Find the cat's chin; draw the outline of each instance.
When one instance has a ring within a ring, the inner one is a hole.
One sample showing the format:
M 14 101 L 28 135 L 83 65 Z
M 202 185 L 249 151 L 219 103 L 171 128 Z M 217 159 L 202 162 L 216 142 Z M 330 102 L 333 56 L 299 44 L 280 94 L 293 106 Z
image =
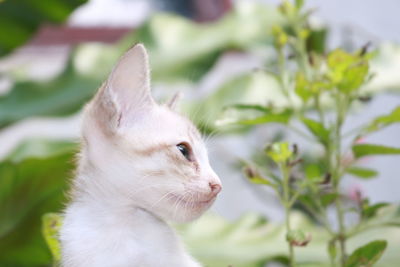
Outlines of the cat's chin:
M 178 209 L 181 211 L 171 219 L 179 223 L 183 223 L 192 221 L 198 218 L 213 204 L 216 199 L 216 196 L 210 197 L 206 199 L 202 199 L 184 198 L 181 196 L 174 195 L 170 200 L 171 207 L 174 209 Z

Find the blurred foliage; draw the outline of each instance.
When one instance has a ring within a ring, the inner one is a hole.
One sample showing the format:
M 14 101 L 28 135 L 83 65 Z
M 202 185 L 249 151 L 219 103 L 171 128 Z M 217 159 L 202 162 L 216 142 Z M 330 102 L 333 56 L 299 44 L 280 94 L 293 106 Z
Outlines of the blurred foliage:
M 64 116 L 78 112 L 104 80 L 119 56 L 136 41 L 145 44 L 149 52 L 154 84 L 184 84 L 194 89 L 215 64 L 220 55 L 228 51 L 248 52 L 263 58 L 267 67 L 276 66 L 277 60 L 274 53 L 259 53 L 260 49 L 273 48 L 274 42 L 272 26 L 286 27 L 280 14 L 274 9 L 241 1 L 235 9 L 218 22 L 200 25 L 180 17 L 168 14 L 156 14 L 135 31 L 115 45 L 93 44 L 80 45 L 72 52 L 65 70 L 57 77 L 48 82 L 17 81 L 9 93 L 0 97 L 0 128 L 34 116 Z M 28 140 L 21 144 L 0 163 L 0 266 L 42 266 L 51 264 L 51 253 L 57 257 L 57 247 L 54 243 L 54 231 L 52 221 L 56 217 L 46 216 L 42 225 L 42 216 L 49 212 L 59 212 L 66 200 L 65 195 L 73 168 L 73 157 L 77 146 L 69 141 Z M 247 215 L 232 224 L 217 216 L 206 216 L 192 225 L 180 226 L 185 239 L 195 256 L 210 266 L 262 266 L 265 262 L 276 261 L 287 263 L 283 225 L 274 225 L 258 215 Z M 212 92 L 186 102 L 188 111 L 202 116 L 195 116 L 195 122 L 206 132 L 212 132 L 216 126 L 209 123 L 216 120 L 224 109 L 220 124 L 239 120 L 245 126 L 275 121 L 285 125 L 293 112 L 285 95 L 281 91 L 274 67 L 270 73 L 260 70 L 247 72 L 226 81 Z M 62 22 L 69 12 L 84 1 L 21 1 L 6 0 L 0 2 L 0 56 L 28 39 L 41 22 Z M 371 69 L 378 74 L 372 85 L 360 89 L 368 95 L 387 89 L 396 90 L 400 89 L 400 80 L 396 70 L 400 60 L 400 48 L 393 45 L 385 45 L 373 55 Z M 304 229 L 313 228 L 313 242 L 298 255 L 303 266 L 312 266 L 326 257 L 326 234 L 303 216 L 295 213 L 293 221 Z M 379 237 L 389 240 L 388 250 L 379 266 L 396 266 L 398 257 L 395 248 L 399 246 L 398 229 L 373 229 L 352 239 L 349 244 L 352 249 Z M 364 202 L 364 215 L 377 214 L 364 227 L 373 226 L 377 217 L 389 226 L 398 224 L 399 216 L 395 207 L 379 208 Z M 325 48 L 326 29 L 311 29 L 303 33 L 307 37 L 307 49 L 323 54 Z M 398 119 L 398 111 L 393 111 L 392 115 L 378 117 L 365 131 L 381 128 Z M 307 80 L 299 74 L 299 82 L 303 78 L 303 86 L 298 88 L 299 97 L 292 100 L 295 107 L 308 98 L 304 91 L 309 84 Z M 309 119 L 305 119 L 311 133 L 326 139 L 325 131 Z M 373 177 L 374 170 L 352 168 L 346 171 L 360 177 Z M 275 182 L 258 177 L 257 182 L 263 184 Z M 51 252 L 45 244 L 45 239 L 50 243 Z M 322 105 L 331 106 L 331 102 L 327 100 Z M 43 224 L 44 235 L 40 232 Z M 282 35 L 281 43 L 286 42 Z M 341 71 L 337 70 L 332 77 Z M 173 92 L 162 92 L 167 95 Z M 13 34 L 3 34 L 9 31 Z
M 288 244 L 289 266 L 295 267 L 299 261 L 296 257 L 295 248 L 305 246 L 311 241 L 311 235 L 306 233 L 303 228 L 294 228 L 290 215 L 296 202 L 323 227 L 331 238 L 326 240 L 328 251 L 326 262 L 330 261 L 331 266 L 373 266 L 381 256 L 386 248 L 388 242 L 377 240 L 357 249 L 349 256 L 347 244 L 351 238 L 367 230 L 368 221 L 378 215 L 378 211 L 389 204 L 378 203 L 371 205 L 368 198 L 357 191 L 352 199 L 346 196 L 343 186 L 343 181 L 347 172 L 359 177 L 368 178 L 376 175 L 376 171 L 353 166 L 363 157 L 374 155 L 391 155 L 400 154 L 400 148 L 371 144 L 360 143 L 360 139 L 380 129 L 399 122 L 399 105 L 390 114 L 377 117 L 366 124 L 352 131 L 346 136 L 343 130 L 343 124 L 348 118 L 355 105 L 364 99 L 362 89 L 374 76 L 370 71 L 370 63 L 373 53 L 368 53 L 368 44 L 357 51 L 349 52 L 339 48 L 329 52 L 322 53 L 316 50 L 309 50 L 306 39 L 310 37 L 309 12 L 302 9 L 303 1 L 299 0 L 294 3 L 285 0 L 277 7 L 286 21 L 285 28 L 274 24 L 273 31 L 275 52 L 278 56 L 277 71 L 266 71 L 277 80 L 282 94 L 287 99 L 287 109 L 292 110 L 284 121 L 264 119 L 281 113 L 283 109 L 271 104 L 253 106 L 241 101 L 231 107 L 239 111 L 239 116 L 225 121 L 239 125 L 243 124 L 243 119 L 240 114 L 242 110 L 246 115 L 249 109 L 254 110 L 261 114 L 245 121 L 254 126 L 262 124 L 281 122 L 289 129 L 322 148 L 322 154 L 314 157 L 318 164 L 303 161 L 304 152 L 300 153 L 296 144 L 291 149 L 287 142 L 277 142 L 267 145 L 264 152 L 275 164 L 271 166 L 264 163 L 262 169 L 268 169 L 264 176 L 251 162 L 244 169 L 244 173 L 251 182 L 267 186 L 274 190 L 285 212 L 286 239 Z M 321 104 L 323 98 L 332 100 L 329 108 Z M 343 146 L 346 137 L 350 139 L 350 152 Z M 348 221 L 349 212 L 358 217 L 355 221 Z M 373 227 L 385 227 L 385 224 L 377 224 Z M 397 221 L 392 226 L 399 226 Z
M 22 144 L 15 152 L 11 158 L 4 160 L 0 163 L 0 243 L 0 266 L 41 266 L 51 263 L 51 255 L 42 236 L 41 227 L 42 223 L 41 216 L 50 211 L 56 212 L 61 210 L 66 200 L 65 195 L 68 179 L 72 174 L 73 164 L 72 159 L 76 147 L 70 144 L 66 145 L 56 142 L 48 142 L 42 141 L 41 152 L 38 146 L 33 147 L 27 144 Z M 31 143 L 40 143 L 32 139 Z M 39 152 L 41 156 L 37 157 Z
M 42 0 L 38 1 L 26 0 L 4 0 L 0 2 L 0 57 L 11 51 L 17 47 L 23 45 L 30 39 L 40 26 L 46 23 L 54 23 L 58 24 L 64 22 L 72 11 L 80 5 L 86 2 L 86 0 Z
M 70 64 L 63 74 L 48 82 L 34 82 L 30 81 L 18 82 L 10 93 L 0 98 L 0 128 L 17 121 L 32 116 L 59 116 L 71 114 L 81 109 L 83 104 L 91 98 L 96 89 L 101 83 L 91 78 L 85 77 L 74 71 Z
M 242 216 L 234 222 L 230 222 L 219 216 L 212 214 L 206 214 L 194 223 L 176 226 L 178 231 L 182 236 L 188 249 L 204 266 L 217 267 L 233 266 L 238 267 L 260 267 L 273 262 L 287 263 L 285 235 L 285 230 L 283 225 L 270 222 L 260 215 L 248 213 Z M 301 213 L 296 212 L 291 215 L 294 226 L 313 233 L 313 242 L 299 253 L 299 266 L 306 267 L 322 267 L 327 266 L 324 262 L 326 251 L 325 244 L 329 237 L 322 227 L 317 226 Z M 387 228 L 378 230 L 372 230 L 359 236 L 350 243 L 350 248 L 356 248 L 378 237 L 387 239 L 391 246 L 386 253 L 379 266 L 384 267 L 392 267 L 397 261 L 397 246 L 400 245 L 400 241 L 396 236 L 400 234 L 400 230 L 395 228 Z M 397 207 L 391 206 L 379 211 L 382 221 L 400 223 L 400 215 Z M 364 249 L 357 249 L 349 259 L 349 266 L 366 266 L 358 259 L 366 253 Z M 53 226 L 62 224 L 62 215 L 50 214 L 47 217 L 47 224 L 53 232 Z M 373 246 L 382 246 L 382 242 L 367 245 L 366 249 L 380 252 Z M 367 253 L 370 261 L 378 259 L 377 254 Z M 57 247 L 56 240 L 52 238 L 50 243 L 52 247 Z M 58 256 L 59 251 L 52 252 Z

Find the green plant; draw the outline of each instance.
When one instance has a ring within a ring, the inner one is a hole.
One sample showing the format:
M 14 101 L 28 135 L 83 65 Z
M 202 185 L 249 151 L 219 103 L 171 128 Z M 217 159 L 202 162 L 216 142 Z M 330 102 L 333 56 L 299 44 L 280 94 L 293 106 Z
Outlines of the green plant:
M 381 145 L 361 143 L 362 138 L 387 126 L 400 121 L 400 106 L 388 114 L 376 118 L 366 124 L 344 133 L 343 126 L 352 108 L 369 98 L 360 89 L 374 77 L 369 68 L 369 60 L 373 54 L 367 52 L 368 45 L 352 53 L 337 49 L 325 54 L 320 48 L 312 47 L 312 33 L 308 21 L 309 12 L 303 12 L 303 1 L 297 0 L 293 3 L 284 0 L 278 8 L 285 21 L 285 25 L 273 27 L 274 45 L 277 56 L 277 69 L 267 71 L 275 77 L 283 94 L 287 98 L 288 107 L 282 108 L 272 104 L 262 105 L 234 105 L 229 109 L 239 111 L 240 117 L 235 124 L 256 125 L 274 122 L 283 124 L 302 137 L 318 144 L 322 149 L 321 155 L 309 157 L 305 154 L 300 155 L 296 146 L 291 150 L 287 142 L 281 142 L 268 145 L 265 151 L 274 164 L 263 171 L 252 164 L 245 167 L 245 174 L 252 182 L 268 186 L 275 190 L 286 212 L 286 227 L 290 266 L 296 266 L 294 247 L 307 245 L 311 237 L 300 229 L 293 229 L 290 220 L 290 212 L 294 205 L 298 205 L 312 216 L 317 222 L 323 226 L 330 236 L 327 246 L 331 266 L 372 266 L 379 258 L 386 247 L 386 241 L 375 241 L 356 250 L 349 257 L 347 247 L 348 240 L 356 235 L 373 227 L 399 225 L 389 221 L 373 223 L 380 209 L 387 205 L 386 203 L 370 204 L 368 199 L 357 193 L 353 201 L 348 201 L 341 187 L 342 181 L 347 174 L 366 179 L 376 175 L 377 171 L 359 166 L 360 159 L 369 155 L 392 154 L 400 154 L 400 149 Z M 351 212 L 358 214 L 358 222 L 351 225 L 346 220 L 346 215 Z M 328 211 L 334 207 L 337 223 L 328 220 Z M 273 166 L 278 167 L 275 171 Z

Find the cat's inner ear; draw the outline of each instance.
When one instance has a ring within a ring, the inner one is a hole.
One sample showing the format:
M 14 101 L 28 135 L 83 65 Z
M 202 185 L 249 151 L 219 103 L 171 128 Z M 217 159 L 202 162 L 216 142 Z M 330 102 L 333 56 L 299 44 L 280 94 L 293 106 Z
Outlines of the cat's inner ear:
M 125 53 L 114 68 L 107 81 L 104 88 L 107 92 L 104 96 L 109 98 L 114 104 L 118 118 L 118 125 L 131 122 L 151 108 L 155 103 L 151 95 L 150 88 L 150 72 L 147 52 L 142 44 L 137 44 Z
M 183 96 L 183 95 L 179 90 L 178 92 L 174 94 L 172 98 L 167 101 L 166 105 L 172 110 L 176 110 L 179 103 Z

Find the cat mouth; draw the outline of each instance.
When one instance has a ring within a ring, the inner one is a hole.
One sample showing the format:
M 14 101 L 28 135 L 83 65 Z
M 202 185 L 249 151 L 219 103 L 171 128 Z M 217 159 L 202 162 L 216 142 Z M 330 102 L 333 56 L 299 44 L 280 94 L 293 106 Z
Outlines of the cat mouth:
M 217 196 L 213 196 L 207 199 L 202 199 L 192 198 L 194 197 L 188 198 L 183 196 L 175 195 L 176 194 L 172 195 L 171 202 L 175 205 L 180 205 L 188 207 L 195 208 L 205 207 L 210 205 L 215 201 L 216 197 Z

